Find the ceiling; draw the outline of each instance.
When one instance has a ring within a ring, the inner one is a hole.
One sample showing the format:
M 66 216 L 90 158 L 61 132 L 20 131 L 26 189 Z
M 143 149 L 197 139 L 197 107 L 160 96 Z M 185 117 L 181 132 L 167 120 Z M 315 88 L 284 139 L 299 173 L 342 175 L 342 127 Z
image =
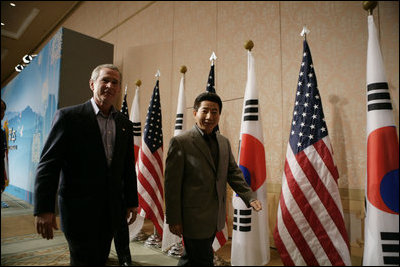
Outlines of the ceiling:
M 19 73 L 15 69 L 16 66 L 23 63 L 22 58 L 28 54 L 37 54 L 39 49 L 44 41 L 56 30 L 60 27 L 62 22 L 70 15 L 75 8 L 79 5 L 80 1 L 1 1 L 1 24 L 5 23 L 1 27 L 1 86 L 2 88 Z M 9 5 L 14 2 L 15 6 Z

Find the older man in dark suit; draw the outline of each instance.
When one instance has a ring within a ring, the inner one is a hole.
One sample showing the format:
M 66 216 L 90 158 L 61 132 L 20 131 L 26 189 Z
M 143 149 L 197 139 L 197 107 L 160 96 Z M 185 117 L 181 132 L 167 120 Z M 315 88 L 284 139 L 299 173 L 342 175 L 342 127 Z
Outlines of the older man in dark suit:
M 120 226 L 122 221 L 129 219 L 129 224 L 133 223 L 136 218 L 136 209 L 138 203 L 133 142 L 133 124 L 112 106 L 121 89 L 121 73 L 115 65 L 105 64 L 95 68 L 89 81 L 90 87 L 93 92 L 93 98 L 82 104 L 61 109 L 56 112 L 51 130 L 42 152 L 36 175 L 34 201 L 34 213 L 37 232 L 47 239 L 53 239 L 53 229 L 57 229 L 55 213 L 55 198 L 58 189 L 58 201 L 60 212 L 61 226 L 69 245 L 71 265 L 105 265 L 114 233 Z
M 257 211 L 261 210 L 261 203 L 256 198 L 255 194 L 247 184 L 240 169 L 237 165 L 231 151 L 229 140 L 217 132 L 215 128 L 218 124 L 222 107 L 222 102 L 218 95 L 206 92 L 199 95 L 195 100 L 193 113 L 196 123 L 192 129 L 171 139 L 166 161 L 165 180 L 166 219 L 172 233 L 183 237 L 185 249 L 184 253 L 177 265 L 204 266 L 213 266 L 213 254 L 212 245 L 216 232 L 224 228 L 226 213 L 226 188 L 227 182 L 244 201 L 250 207 Z

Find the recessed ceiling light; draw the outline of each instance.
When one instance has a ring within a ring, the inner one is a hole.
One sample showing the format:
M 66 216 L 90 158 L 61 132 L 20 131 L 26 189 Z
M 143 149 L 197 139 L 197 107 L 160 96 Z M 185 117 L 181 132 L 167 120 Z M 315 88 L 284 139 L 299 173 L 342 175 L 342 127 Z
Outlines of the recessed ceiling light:
M 16 4 L 12 2 L 9 4 L 14 7 L 16 6 Z
M 2 21 L 1 24 L 1 26 L 4 26 L 5 25 Z
M 15 69 L 17 72 L 21 72 L 24 68 L 24 66 L 20 64 L 16 66 Z

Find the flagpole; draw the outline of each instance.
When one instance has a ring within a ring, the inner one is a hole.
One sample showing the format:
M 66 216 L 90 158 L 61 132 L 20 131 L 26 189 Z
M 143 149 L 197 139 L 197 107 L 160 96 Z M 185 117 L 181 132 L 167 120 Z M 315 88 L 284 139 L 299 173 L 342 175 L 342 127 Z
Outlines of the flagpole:
M 373 10 L 377 5 L 377 1 L 363 1 L 363 6 L 364 10 L 368 11 L 368 15 L 373 15 Z
M 155 241 L 158 243 L 160 243 L 160 241 L 161 241 L 158 233 L 155 226 L 153 228 L 153 236 L 155 237 Z M 160 75 L 161 77 L 160 70 L 158 69 L 155 75 L 155 76 L 157 80 L 158 82 L 159 80 Z
M 249 63 L 250 65 L 249 57 L 254 46 L 254 44 L 252 40 L 249 40 L 245 42 L 244 48 L 247 50 L 248 50 L 248 71 L 249 69 L 249 65 L 250 67 Z

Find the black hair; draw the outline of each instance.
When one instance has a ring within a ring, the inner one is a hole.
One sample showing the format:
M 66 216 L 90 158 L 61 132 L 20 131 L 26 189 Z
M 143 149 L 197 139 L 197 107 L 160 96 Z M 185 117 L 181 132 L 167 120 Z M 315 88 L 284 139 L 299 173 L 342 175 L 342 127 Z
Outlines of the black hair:
M 210 101 L 218 104 L 219 106 L 219 114 L 221 114 L 222 108 L 222 102 L 220 97 L 215 93 L 208 92 L 204 92 L 197 96 L 194 102 L 194 104 L 193 108 L 197 111 L 203 101 Z

